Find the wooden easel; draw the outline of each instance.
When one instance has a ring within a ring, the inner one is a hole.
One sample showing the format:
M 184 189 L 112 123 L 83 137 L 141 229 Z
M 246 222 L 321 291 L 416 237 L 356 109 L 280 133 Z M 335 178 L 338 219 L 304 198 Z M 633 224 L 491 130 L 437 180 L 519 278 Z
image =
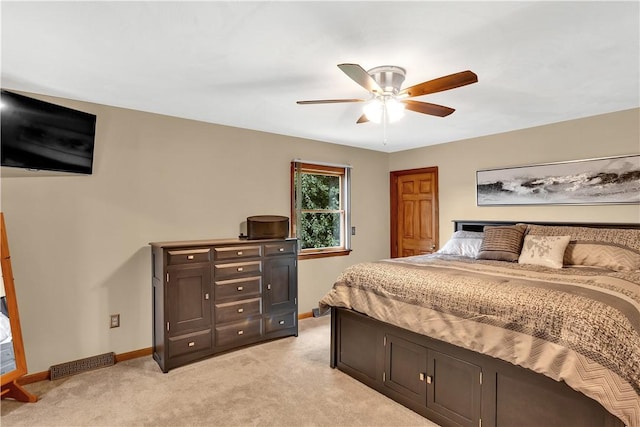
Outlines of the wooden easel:
M 0 248 L 2 275 L 4 285 L 7 307 L 10 320 L 16 366 L 16 369 L 1 375 L 1 399 L 9 398 L 24 402 L 36 402 L 38 397 L 30 393 L 19 384 L 17 382 L 18 379 L 27 373 L 26 359 L 21 331 L 17 301 L 16 297 L 9 249 L 3 212 L 0 212 Z

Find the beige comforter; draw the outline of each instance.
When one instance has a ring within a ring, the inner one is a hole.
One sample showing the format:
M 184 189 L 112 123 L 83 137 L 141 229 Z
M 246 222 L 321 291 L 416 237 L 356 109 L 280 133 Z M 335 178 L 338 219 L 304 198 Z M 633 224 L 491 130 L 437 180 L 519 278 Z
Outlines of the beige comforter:
M 502 359 L 565 382 L 571 387 L 601 403 L 606 409 L 630 426 L 640 426 L 640 272 L 619 272 L 589 268 L 571 268 L 555 269 L 495 261 L 483 261 L 444 255 L 431 255 L 357 264 L 345 270 L 330 291 L 320 302 L 321 310 L 331 306 L 349 308 L 385 322 L 465 348 Z

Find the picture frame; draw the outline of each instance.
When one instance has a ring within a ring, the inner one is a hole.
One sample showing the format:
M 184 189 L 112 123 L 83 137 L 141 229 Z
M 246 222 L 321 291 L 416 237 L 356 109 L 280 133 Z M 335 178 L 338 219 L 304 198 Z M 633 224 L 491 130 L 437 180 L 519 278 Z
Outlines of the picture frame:
M 538 205 L 591 205 L 614 204 L 640 204 L 640 154 L 627 155 L 569 161 L 495 169 L 480 170 L 476 172 L 476 192 L 477 206 Z

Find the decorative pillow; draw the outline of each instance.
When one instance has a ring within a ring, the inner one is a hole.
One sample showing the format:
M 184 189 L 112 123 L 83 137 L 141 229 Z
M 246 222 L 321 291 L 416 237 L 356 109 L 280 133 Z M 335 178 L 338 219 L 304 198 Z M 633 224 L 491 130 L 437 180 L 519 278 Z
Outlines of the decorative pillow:
M 525 235 L 522 250 L 518 260 L 522 264 L 531 264 L 544 266 L 552 268 L 562 268 L 565 251 L 570 240 L 570 236 L 547 236 Z
M 528 235 L 545 235 L 549 236 L 570 235 L 571 239 L 565 252 L 564 265 L 571 266 L 575 265 L 599 267 L 619 271 L 629 271 L 640 270 L 640 229 L 623 229 L 597 228 L 574 226 L 552 226 L 528 225 Z
M 464 231 L 456 231 L 452 236 L 450 240 L 446 242 L 444 246 L 436 252 L 440 254 L 444 254 L 455 255 L 474 258 L 478 255 L 483 238 L 484 233 L 480 232 Z
M 510 226 L 488 226 L 484 227 L 484 236 L 477 259 L 498 260 L 514 262 L 518 261 L 522 246 L 524 235 L 527 228 L 527 224 L 519 224 Z

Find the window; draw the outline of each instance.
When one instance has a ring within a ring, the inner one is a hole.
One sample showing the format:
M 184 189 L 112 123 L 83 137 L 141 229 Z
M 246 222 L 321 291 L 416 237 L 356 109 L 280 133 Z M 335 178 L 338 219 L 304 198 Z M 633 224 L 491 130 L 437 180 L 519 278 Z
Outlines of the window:
M 294 161 L 291 168 L 292 188 L 292 220 L 293 236 L 298 238 L 300 259 L 331 256 L 348 255 L 350 250 L 350 166 L 338 166 Z

